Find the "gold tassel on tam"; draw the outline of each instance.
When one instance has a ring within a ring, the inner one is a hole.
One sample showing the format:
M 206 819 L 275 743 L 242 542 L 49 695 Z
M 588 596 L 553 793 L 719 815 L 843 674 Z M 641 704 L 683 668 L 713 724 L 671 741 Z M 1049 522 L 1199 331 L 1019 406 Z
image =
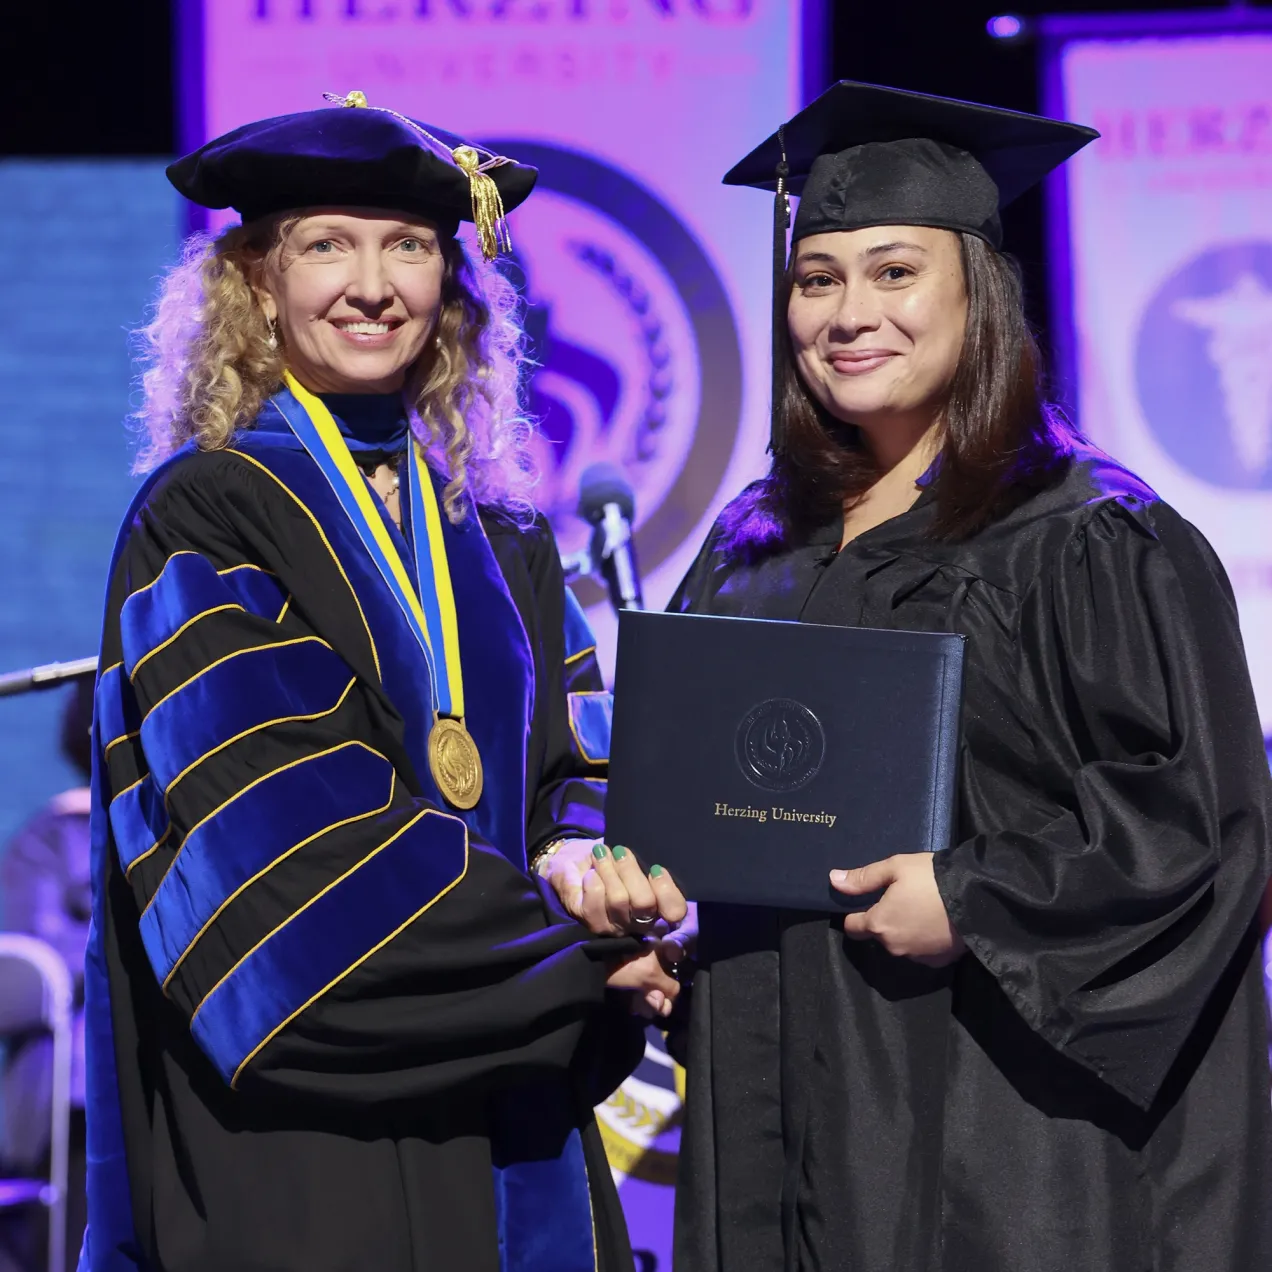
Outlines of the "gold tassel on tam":
M 331 93 L 324 93 L 322 98 L 334 104 L 350 108 L 368 108 L 368 101 L 364 93 L 358 90 L 354 90 L 343 96 Z
M 477 151 L 466 145 L 455 148 L 452 153 L 454 161 L 467 174 L 470 184 L 473 218 L 484 259 L 489 261 L 495 259 L 499 252 L 510 250 L 511 242 L 502 198 L 495 183 L 485 170 L 506 161 L 498 157 L 483 164 Z
M 509 252 L 514 243 L 508 228 L 508 218 L 504 211 L 504 199 L 489 170 L 514 161 L 471 146 L 456 146 L 452 151 L 417 122 L 384 106 L 370 106 L 365 94 L 355 89 L 351 94 L 323 93 L 323 98 L 338 106 L 349 106 L 389 114 L 425 139 L 436 153 L 449 154 L 454 164 L 468 179 L 468 191 L 472 198 L 473 224 L 477 226 L 477 242 L 481 244 L 481 255 L 491 262 L 502 252 Z
M 511 250 L 511 242 L 502 195 L 487 171 L 513 161 L 464 144 L 451 150 L 416 121 L 388 108 L 370 106 L 364 92 L 354 90 L 344 95 L 323 93 L 324 100 L 343 107 L 371 109 L 392 116 L 424 138 L 436 153 L 447 154 L 469 179 L 472 217 L 483 256 L 487 261 L 494 260 L 500 252 Z M 489 157 L 482 160 L 483 152 Z

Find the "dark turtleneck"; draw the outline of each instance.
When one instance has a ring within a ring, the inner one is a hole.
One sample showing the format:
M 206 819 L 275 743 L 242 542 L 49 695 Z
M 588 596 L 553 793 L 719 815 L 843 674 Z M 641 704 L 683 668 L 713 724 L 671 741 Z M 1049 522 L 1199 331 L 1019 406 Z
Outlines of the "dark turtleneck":
M 401 393 L 379 394 L 318 394 L 335 419 L 351 451 L 356 454 L 376 453 L 387 458 L 398 454 L 406 449 L 409 436 L 409 421 Z

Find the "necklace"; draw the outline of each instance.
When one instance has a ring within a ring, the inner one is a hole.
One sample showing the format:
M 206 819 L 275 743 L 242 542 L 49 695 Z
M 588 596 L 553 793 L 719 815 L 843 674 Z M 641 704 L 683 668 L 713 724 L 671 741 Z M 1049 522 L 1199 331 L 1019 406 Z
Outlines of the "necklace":
M 384 504 L 395 524 L 401 529 L 400 496 L 401 479 L 397 465 L 400 457 L 388 455 L 381 452 L 370 452 L 352 457 L 371 487 Z

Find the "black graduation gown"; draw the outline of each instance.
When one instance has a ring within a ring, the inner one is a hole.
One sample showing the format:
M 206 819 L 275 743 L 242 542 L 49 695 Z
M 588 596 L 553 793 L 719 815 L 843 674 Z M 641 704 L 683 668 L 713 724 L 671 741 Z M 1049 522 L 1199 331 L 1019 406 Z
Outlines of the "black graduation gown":
M 430 693 L 419 648 L 317 467 L 276 420 L 240 435 L 230 451 L 180 456 L 141 492 L 123 531 L 109 588 L 98 695 L 94 831 L 95 931 L 89 954 L 90 1226 L 82 1267 L 97 1272 L 142 1268 L 172 1272 L 513 1272 L 573 1265 L 618 1272 L 632 1268 L 626 1230 L 591 1111 L 641 1059 L 643 1030 L 605 990 L 606 959 L 619 949 L 566 918 L 525 868 L 525 852 L 562 835 L 600 833 L 605 766 L 583 755 L 565 684 L 585 697 L 601 688 L 546 522 L 521 531 L 494 514 L 444 529 L 454 577 L 470 728 L 483 748 L 487 788 L 477 809 L 461 818 L 443 805 L 422 758 Z
M 1231 592 L 1219 562 L 1200 534 L 1129 473 L 1085 450 L 1074 457 L 1062 480 L 964 544 L 925 538 L 934 509 L 927 493 L 910 511 L 837 550 L 841 525 L 755 565 L 738 564 L 717 527 L 671 605 L 676 610 L 867 627 L 963 632 L 967 639 L 957 844 L 936 858 L 938 888 L 969 953 L 938 971 L 843 937 L 839 922 L 812 915 L 705 906 L 687 1039 L 688 1089 L 676 1222 L 676 1272 L 1251 1272 L 1272 1266 L 1267 1025 L 1253 918 L 1269 869 L 1270 783 Z

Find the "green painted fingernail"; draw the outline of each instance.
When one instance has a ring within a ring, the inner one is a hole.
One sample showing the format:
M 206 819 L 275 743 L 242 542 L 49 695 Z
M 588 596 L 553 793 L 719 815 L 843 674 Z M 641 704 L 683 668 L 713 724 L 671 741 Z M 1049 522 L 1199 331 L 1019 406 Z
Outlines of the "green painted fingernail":
M 664 868 L 660 865 L 656 864 L 651 867 L 649 873 L 651 878 L 656 878 L 660 877 L 665 873 Z
M 598 860 L 604 859 L 607 853 L 606 845 L 598 842 L 593 846 L 593 855 Z
M 613 855 L 616 860 L 623 860 L 628 854 L 628 849 L 621 845 L 613 847 Z

